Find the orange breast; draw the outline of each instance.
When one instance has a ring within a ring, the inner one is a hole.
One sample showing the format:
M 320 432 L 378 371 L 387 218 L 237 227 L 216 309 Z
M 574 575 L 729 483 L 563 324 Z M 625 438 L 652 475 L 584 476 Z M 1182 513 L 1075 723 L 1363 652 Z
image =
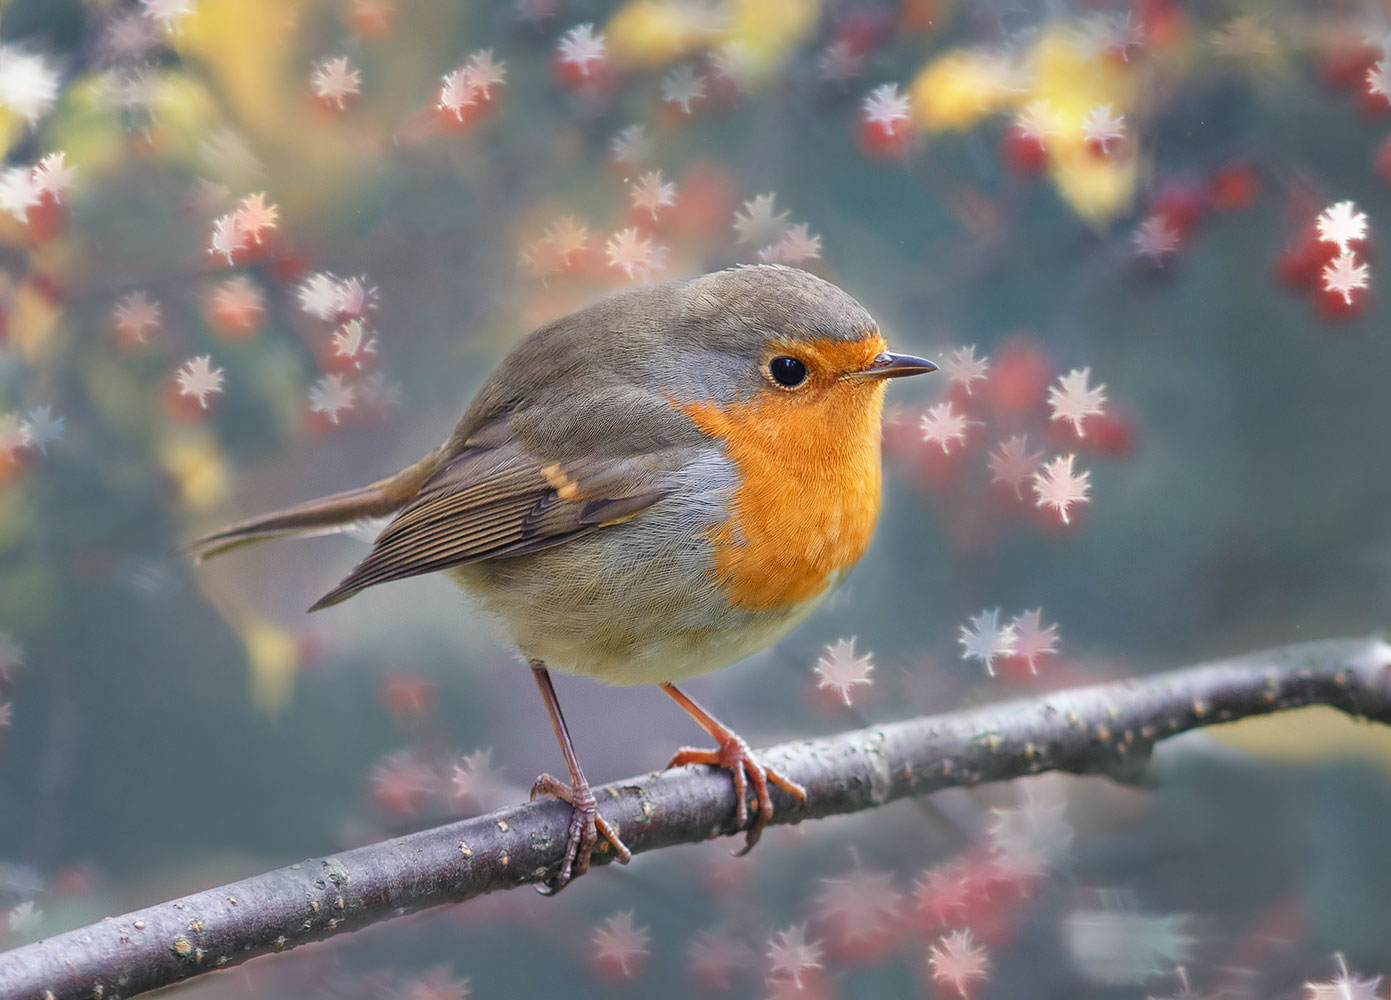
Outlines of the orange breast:
M 838 573 L 858 562 L 870 540 L 879 509 L 882 478 L 880 448 L 884 382 L 833 380 L 825 388 L 800 394 L 769 388 L 748 401 L 722 407 L 706 402 L 678 406 L 709 436 L 722 440 L 741 477 L 731 500 L 729 521 L 709 534 L 715 550 L 715 573 L 731 603 L 753 612 L 792 608 L 821 593 Z M 877 335 L 857 344 L 821 345 L 819 353 L 854 354 L 845 367 L 861 367 L 884 347 Z

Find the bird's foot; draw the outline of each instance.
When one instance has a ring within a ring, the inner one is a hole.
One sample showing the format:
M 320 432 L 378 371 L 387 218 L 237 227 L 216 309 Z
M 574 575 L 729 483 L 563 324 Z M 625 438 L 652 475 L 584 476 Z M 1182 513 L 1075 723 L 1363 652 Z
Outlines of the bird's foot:
M 551 795 L 572 805 L 573 811 L 567 837 L 566 853 L 560 870 L 555 879 L 538 888 L 543 894 L 550 895 L 558 892 L 574 879 L 582 875 L 588 870 L 592 853 L 597 848 L 605 850 L 611 845 L 615 851 L 617 860 L 626 864 L 631 858 L 631 853 L 619 837 L 617 830 L 599 814 L 596 799 L 588 783 L 572 784 L 564 782 L 548 774 L 542 774 L 534 782 L 531 793 L 531 801 L 543 794 Z M 604 837 L 605 844 L 598 843 L 600 833 Z
M 750 823 L 747 796 L 748 785 L 752 784 L 758 804 L 757 814 L 747 830 L 745 846 L 736 855 L 746 854 L 758 841 L 774 810 L 768 786 L 770 782 L 787 792 L 801 805 L 805 805 L 807 794 L 804 788 L 763 763 L 737 734 L 725 732 L 716 750 L 705 750 L 687 747 L 679 749 L 668 764 L 668 768 L 692 764 L 706 764 L 729 770 L 732 775 L 737 805 L 736 819 L 740 829 Z

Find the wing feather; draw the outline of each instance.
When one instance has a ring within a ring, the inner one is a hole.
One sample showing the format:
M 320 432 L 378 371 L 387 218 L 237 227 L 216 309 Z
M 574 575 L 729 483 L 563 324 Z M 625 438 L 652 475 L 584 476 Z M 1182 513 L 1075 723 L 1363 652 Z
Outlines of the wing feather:
M 595 457 L 570 466 L 538 461 L 514 440 L 495 433 L 484 442 L 475 444 L 437 472 L 379 535 L 367 557 L 309 610 L 316 610 L 339 602 L 369 586 L 491 558 L 512 558 L 556 546 L 638 515 L 668 495 L 662 474 L 680 466 L 686 457 L 675 450 L 656 461 L 622 456 Z

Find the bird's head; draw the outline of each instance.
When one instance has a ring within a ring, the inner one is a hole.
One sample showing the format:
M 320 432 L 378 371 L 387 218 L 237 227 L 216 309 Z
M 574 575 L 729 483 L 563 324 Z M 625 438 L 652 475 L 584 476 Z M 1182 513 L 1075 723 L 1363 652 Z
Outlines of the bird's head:
M 932 372 L 938 367 L 924 358 L 891 352 L 876 322 L 857 301 L 833 284 L 798 269 L 767 265 L 734 268 L 699 277 L 681 287 L 683 307 L 673 338 L 702 363 L 691 366 L 705 373 L 700 395 L 721 405 L 754 406 L 766 416 L 800 414 L 796 419 L 832 420 L 868 408 L 878 415 L 887 379 Z

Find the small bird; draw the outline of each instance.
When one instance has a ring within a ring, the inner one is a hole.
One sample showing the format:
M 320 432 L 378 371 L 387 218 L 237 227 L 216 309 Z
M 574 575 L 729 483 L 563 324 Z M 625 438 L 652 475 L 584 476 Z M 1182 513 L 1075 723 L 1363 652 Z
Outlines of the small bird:
M 395 476 L 230 526 L 193 543 L 204 558 L 254 540 L 343 529 L 369 518 L 392 516 L 365 558 L 309 610 L 325 609 L 379 583 L 446 569 L 508 633 L 532 668 L 568 769 L 568 782 L 543 773 L 531 793 L 557 796 L 574 807 L 562 867 L 544 890 L 555 892 L 586 871 L 601 834 L 622 862 L 631 857 L 617 830 L 604 820 L 580 765 L 549 675 L 552 669 L 618 685 L 657 684 L 715 740 L 716 750 L 679 749 L 668 766 L 703 763 L 731 770 L 747 852 L 772 816 L 769 782 L 805 803 L 805 790 L 759 760 L 743 739 L 674 686 L 677 682 L 733 663 L 777 641 L 820 604 L 860 558 L 870 541 L 881 496 L 881 422 L 886 379 L 935 371 L 928 360 L 890 352 L 872 316 L 842 289 L 797 268 L 762 265 L 736 267 L 686 281 L 649 285 L 613 295 L 534 331 L 504 358 L 442 445 Z M 751 784 L 758 808 L 750 826 L 747 793 Z

